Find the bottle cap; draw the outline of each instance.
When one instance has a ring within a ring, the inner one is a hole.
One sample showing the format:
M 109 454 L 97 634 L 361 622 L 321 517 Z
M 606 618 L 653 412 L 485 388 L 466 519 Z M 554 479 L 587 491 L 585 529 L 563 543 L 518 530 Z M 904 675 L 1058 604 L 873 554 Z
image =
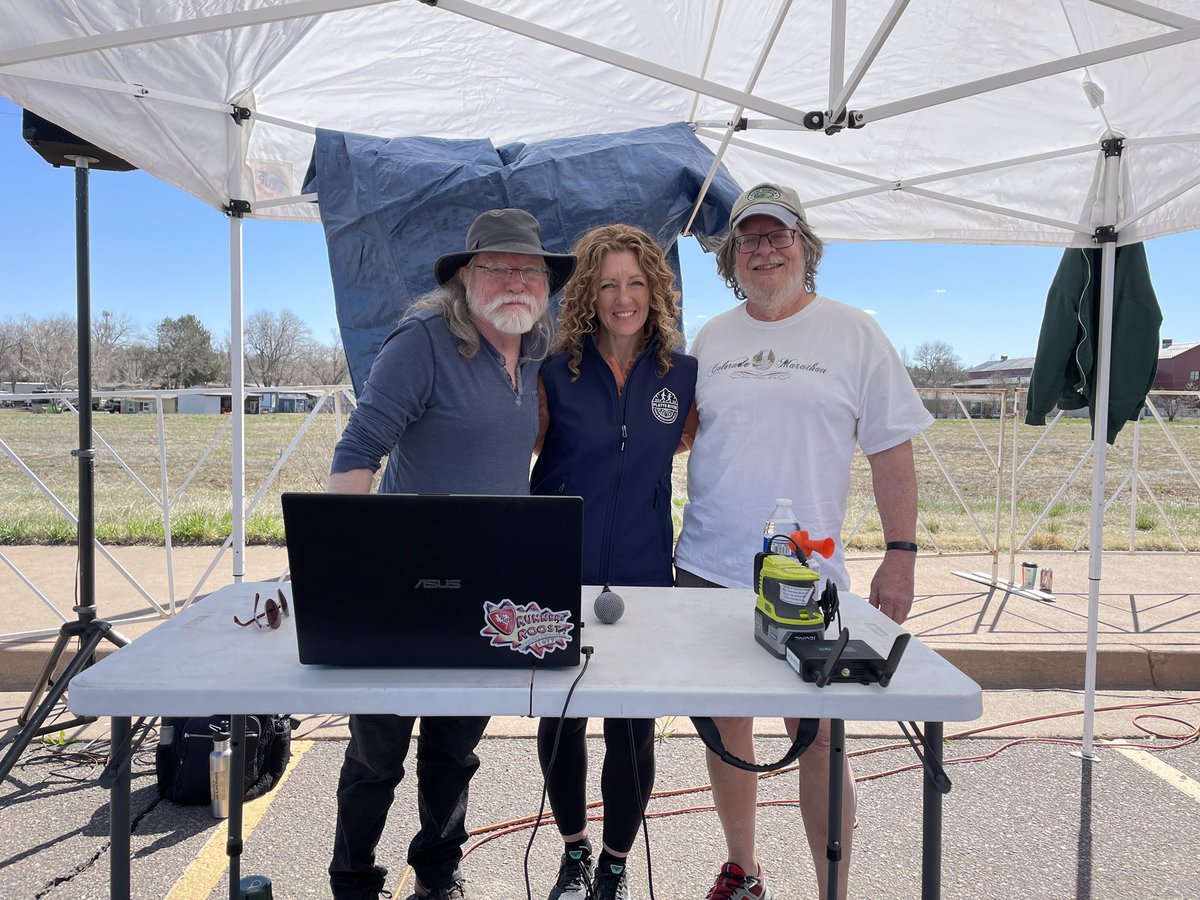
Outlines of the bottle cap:
M 790 506 L 792 501 L 788 498 L 779 498 L 775 500 L 776 507 L 777 506 L 787 505 Z

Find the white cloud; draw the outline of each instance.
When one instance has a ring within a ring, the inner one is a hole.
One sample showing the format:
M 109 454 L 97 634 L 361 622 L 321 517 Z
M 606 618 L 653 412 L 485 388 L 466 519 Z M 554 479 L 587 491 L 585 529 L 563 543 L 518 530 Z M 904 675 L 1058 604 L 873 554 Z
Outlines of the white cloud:
M 877 316 L 878 314 L 877 310 L 871 309 L 865 309 L 862 311 L 873 317 Z
M 934 293 L 939 294 L 943 294 L 947 293 L 947 289 L 934 289 Z

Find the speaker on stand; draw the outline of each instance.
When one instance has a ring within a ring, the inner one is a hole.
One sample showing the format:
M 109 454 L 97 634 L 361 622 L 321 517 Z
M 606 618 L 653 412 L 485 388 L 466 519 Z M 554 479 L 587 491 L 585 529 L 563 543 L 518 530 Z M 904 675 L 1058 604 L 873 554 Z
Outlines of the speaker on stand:
M 71 451 L 78 461 L 78 595 L 74 609 L 77 618 L 62 625 L 50 655 L 17 721 L 21 727 L 0 763 L 0 780 L 5 779 L 28 744 L 35 736 L 94 721 L 90 716 L 46 726 L 45 721 L 66 691 L 72 678 L 95 661 L 95 650 L 103 640 L 121 648 L 129 642 L 96 613 L 95 589 L 94 450 L 92 446 L 92 390 L 88 183 L 89 170 L 128 171 L 137 168 L 113 154 L 93 145 L 57 125 L 25 110 L 23 114 L 23 137 L 38 154 L 55 167 L 71 165 L 75 169 L 78 381 L 79 385 L 78 421 L 79 449 Z M 53 676 L 73 638 L 79 640 L 76 652 L 57 679 Z

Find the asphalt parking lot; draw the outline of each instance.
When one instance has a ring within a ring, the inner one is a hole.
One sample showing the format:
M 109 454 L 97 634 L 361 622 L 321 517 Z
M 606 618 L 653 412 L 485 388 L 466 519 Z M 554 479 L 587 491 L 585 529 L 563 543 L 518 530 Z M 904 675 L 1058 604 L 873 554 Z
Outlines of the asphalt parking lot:
M 1123 707 L 1097 718 L 1098 763 L 1086 763 L 1070 752 L 1081 723 L 1071 716 L 1013 725 L 957 739 L 948 726 L 946 752 L 953 789 L 945 799 L 942 897 L 951 898 L 1192 898 L 1200 877 L 1200 758 L 1195 745 L 1200 699 L 1177 694 L 1114 694 L 1098 696 L 1098 708 Z M 108 797 L 95 783 L 106 747 L 98 744 L 32 745 L 0 790 L 0 896 L 76 900 L 108 896 Z M 725 854 L 698 743 L 685 723 L 661 722 L 656 791 L 648 820 L 650 863 L 640 841 L 630 860 L 631 885 L 634 898 L 702 898 Z M 333 789 L 346 741 L 338 736 L 305 741 L 302 727 L 293 765 L 284 784 L 247 809 L 247 840 L 242 872 L 270 877 L 276 899 L 329 897 L 325 875 L 333 831 Z M 911 749 L 884 727 L 866 735 L 851 726 L 850 750 L 859 785 L 859 815 L 850 896 L 905 899 L 920 896 L 921 821 L 920 778 Z M 465 867 L 475 900 L 526 898 L 524 855 L 542 789 L 528 720 L 498 721 L 479 750 L 483 765 L 473 784 L 469 825 L 475 830 Z M 140 898 L 227 898 L 225 828 L 203 807 L 182 807 L 157 799 L 150 741 L 133 762 L 133 896 Z M 794 773 L 765 778 L 760 792 L 759 844 L 777 899 L 816 897 L 813 868 L 803 845 Z M 415 823 L 413 784 L 402 785 L 379 852 L 395 896 L 408 897 L 403 854 Z M 1001 724 L 1072 708 L 1080 698 L 1071 692 L 988 692 L 986 724 Z M 560 844 L 551 827 L 536 836 L 528 864 L 532 898 L 544 898 L 555 872 Z M 779 737 L 758 739 L 763 757 L 783 748 Z M 1116 749 L 1103 742 L 1113 737 L 1154 750 Z M 598 765 L 593 766 L 590 795 L 598 797 Z M 603 743 L 593 738 L 593 760 L 599 759 Z M 308 728 L 310 737 L 329 730 Z

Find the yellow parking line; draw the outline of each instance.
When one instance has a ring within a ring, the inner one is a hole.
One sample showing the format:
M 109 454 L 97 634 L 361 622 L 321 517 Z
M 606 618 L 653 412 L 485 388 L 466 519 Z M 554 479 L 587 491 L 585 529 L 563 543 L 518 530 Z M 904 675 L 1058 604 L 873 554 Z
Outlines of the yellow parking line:
M 1200 802 L 1200 783 L 1183 773 L 1163 762 L 1155 755 L 1142 750 L 1118 747 L 1117 750 L 1127 757 L 1173 786 L 1195 801 Z
M 215 829 L 204 846 L 166 896 L 166 900 L 205 900 L 228 871 L 228 859 L 226 852 L 228 829 L 227 825 Z M 243 810 L 243 841 L 249 837 L 305 752 L 309 750 L 314 742 L 306 740 L 294 740 L 291 744 L 291 757 L 287 767 L 276 785 L 265 794 L 245 804 Z

